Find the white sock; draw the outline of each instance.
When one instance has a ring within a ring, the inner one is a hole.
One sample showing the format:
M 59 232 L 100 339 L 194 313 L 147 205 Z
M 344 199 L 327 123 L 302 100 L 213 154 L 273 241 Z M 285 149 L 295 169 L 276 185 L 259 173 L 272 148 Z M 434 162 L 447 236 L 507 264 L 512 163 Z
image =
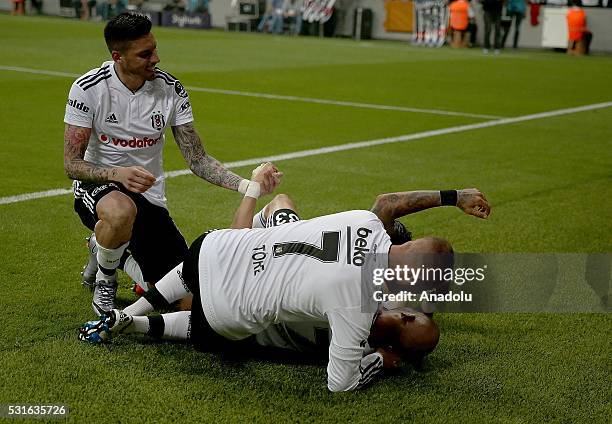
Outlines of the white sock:
M 139 286 L 146 292 L 148 290 L 148 286 L 144 279 L 140 266 L 133 257 L 132 255 L 129 255 L 125 262 L 123 267 L 123 271 Z
M 133 322 L 123 330 L 123 333 L 133 333 L 146 334 L 149 330 L 149 321 L 148 317 L 144 316 L 133 316 Z
M 267 219 L 264 214 L 266 207 L 265 207 L 253 216 L 252 228 L 267 228 Z
M 155 287 L 168 303 L 172 303 L 187 296 L 190 292 L 187 287 L 187 286 L 182 277 L 182 272 L 183 264 L 182 262 L 174 268 L 155 284 Z
M 134 318 L 144 316 L 148 313 L 154 311 L 154 308 L 148 300 L 144 297 L 140 297 L 138 300 L 124 309 L 124 312 L 134 317 Z
M 114 249 L 109 249 L 101 246 L 97 240 L 96 243 L 98 250 L 97 254 L 98 268 L 97 279 L 107 279 L 115 275 L 117 267 L 118 267 L 122 256 L 129 243 L 126 243 Z
M 182 311 L 180 312 L 170 313 L 152 317 L 142 316 L 133 317 L 133 322 L 122 331 L 125 334 L 133 333 L 144 334 L 148 334 L 156 338 L 161 338 L 165 340 L 181 340 L 185 341 L 189 339 L 191 328 L 191 311 Z
M 191 329 L 191 311 L 182 311 L 167 314 L 162 314 L 162 316 L 164 323 L 163 339 L 170 340 L 189 340 Z
M 163 308 L 176 301 L 185 297 L 190 293 L 187 288 L 182 278 L 182 262 L 160 279 L 157 283 L 154 288 L 150 290 L 142 297 L 135 302 L 124 309 L 124 312 L 133 316 L 142 316 L 156 309 L 155 305 L 159 308 Z

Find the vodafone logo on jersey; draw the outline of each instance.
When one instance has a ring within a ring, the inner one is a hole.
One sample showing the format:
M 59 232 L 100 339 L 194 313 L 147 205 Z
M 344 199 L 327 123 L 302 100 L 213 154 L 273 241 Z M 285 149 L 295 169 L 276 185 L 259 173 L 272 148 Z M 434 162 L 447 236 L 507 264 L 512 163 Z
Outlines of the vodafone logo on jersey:
M 122 139 L 109 136 L 105 134 L 101 134 L 99 137 L 99 141 L 103 144 L 107 145 L 111 144 L 118 147 L 133 148 L 147 148 L 156 145 L 162 138 L 161 134 L 158 138 L 150 138 L 145 136 L 141 139 L 136 137 L 133 137 L 129 139 Z

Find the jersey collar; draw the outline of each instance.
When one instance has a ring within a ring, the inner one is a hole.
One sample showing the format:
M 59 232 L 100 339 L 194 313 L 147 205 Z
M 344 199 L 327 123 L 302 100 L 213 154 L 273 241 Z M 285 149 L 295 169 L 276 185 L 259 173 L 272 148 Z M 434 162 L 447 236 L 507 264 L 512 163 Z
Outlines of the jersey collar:
M 137 95 L 145 91 L 148 86 L 149 81 L 145 81 L 141 87 L 135 91 L 130 90 L 123 82 L 118 75 L 116 71 L 114 61 L 109 61 L 104 63 L 109 65 L 110 71 L 112 76 L 111 80 L 114 87 L 123 92 L 129 95 Z

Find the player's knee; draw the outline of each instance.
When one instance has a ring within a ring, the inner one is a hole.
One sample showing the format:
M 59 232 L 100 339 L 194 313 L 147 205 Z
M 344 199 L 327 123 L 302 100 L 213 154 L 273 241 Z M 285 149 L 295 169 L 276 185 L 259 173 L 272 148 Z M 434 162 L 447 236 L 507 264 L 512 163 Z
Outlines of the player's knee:
M 101 199 L 96 208 L 98 217 L 114 227 L 124 227 L 133 225 L 137 212 L 137 208 L 134 202 L 125 194 L 117 192 L 113 192 Z
M 277 194 L 274 198 L 270 203 L 270 206 L 267 213 L 271 213 L 274 211 L 281 209 L 285 209 L 296 210 L 293 202 L 289 196 L 285 194 Z

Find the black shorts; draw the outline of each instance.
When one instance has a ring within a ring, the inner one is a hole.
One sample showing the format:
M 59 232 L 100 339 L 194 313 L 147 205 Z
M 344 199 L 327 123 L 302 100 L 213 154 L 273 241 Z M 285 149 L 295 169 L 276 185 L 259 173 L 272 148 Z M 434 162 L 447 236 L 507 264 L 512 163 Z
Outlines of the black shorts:
M 141 194 L 131 192 L 123 187 L 120 183 L 111 182 L 105 183 L 94 183 L 75 181 L 73 187 L 75 197 L 74 208 L 84 225 L 93 231 L 98 219 L 96 208 L 97 202 L 107 194 L 115 190 L 120 191 L 130 197 L 134 202 L 137 208 L 137 212 L 128 249 L 141 268 L 145 282 L 155 283 L 182 261 L 188 249 L 187 243 L 165 208 L 152 204 Z
M 208 231 L 196 239 L 190 247 L 183 263 L 182 277 L 186 285 L 193 295 L 191 315 L 191 325 L 190 340 L 196 350 L 209 352 L 214 351 L 222 351 L 229 354 L 233 351 L 238 351 L 245 342 L 229 340 L 214 331 L 207 320 L 202 307 L 199 279 L 199 257 L 203 239 L 212 231 Z M 252 343 L 248 339 L 247 343 Z
M 257 348 L 257 344 L 253 336 L 242 340 L 229 340 L 215 332 L 208 322 L 202 307 L 199 279 L 199 256 L 204 238 L 214 230 L 210 230 L 198 237 L 191 245 L 183 263 L 183 278 L 189 290 L 193 294 L 192 305 L 190 341 L 198 351 L 223 351 L 224 355 L 239 356 L 246 351 Z M 270 216 L 265 224 L 266 227 L 273 227 L 301 220 L 296 212 L 290 209 L 279 209 Z

